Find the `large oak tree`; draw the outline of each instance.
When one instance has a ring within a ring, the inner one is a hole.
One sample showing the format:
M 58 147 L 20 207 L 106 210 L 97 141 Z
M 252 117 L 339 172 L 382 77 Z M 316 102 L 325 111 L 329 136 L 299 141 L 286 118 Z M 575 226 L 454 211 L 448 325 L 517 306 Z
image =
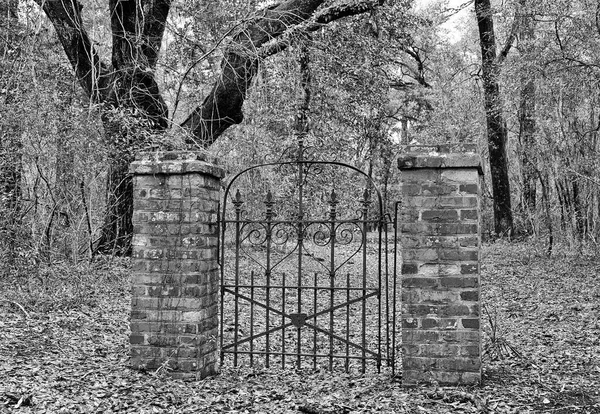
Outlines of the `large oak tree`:
M 163 133 L 169 129 L 168 110 L 155 76 L 155 72 L 172 0 L 108 0 L 112 39 L 111 61 L 105 60 L 94 46 L 82 19 L 82 3 L 78 0 L 35 0 L 51 21 L 77 79 L 91 101 L 102 108 L 102 119 L 109 148 L 110 162 L 107 183 L 107 211 L 98 248 L 100 252 L 127 253 L 131 244 L 132 184 L 127 172 L 133 148 L 147 136 Z M 329 3 L 323 0 L 286 0 L 258 11 L 233 33 L 223 54 L 220 75 L 205 98 L 189 115 L 180 126 L 187 132 L 185 140 L 196 148 L 209 147 L 230 126 L 240 123 L 243 118 L 242 106 L 251 83 L 257 73 L 259 61 L 286 48 L 297 34 L 316 30 L 334 20 L 372 10 L 384 1 L 365 0 Z

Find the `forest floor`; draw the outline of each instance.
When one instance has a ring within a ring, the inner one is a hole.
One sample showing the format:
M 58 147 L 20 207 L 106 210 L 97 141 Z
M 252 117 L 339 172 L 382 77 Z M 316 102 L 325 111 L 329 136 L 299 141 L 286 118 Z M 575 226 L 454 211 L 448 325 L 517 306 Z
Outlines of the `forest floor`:
M 80 267 L 55 265 L 25 279 L 6 276 L 0 280 L 0 413 L 108 413 L 119 412 L 142 413 L 370 413 L 600 413 L 600 258 L 594 255 L 557 253 L 549 258 L 532 243 L 499 243 L 484 246 L 482 272 L 483 322 L 485 355 L 482 386 L 447 388 L 428 386 L 404 389 L 398 379 L 385 375 L 359 375 L 251 369 L 226 369 L 217 377 L 191 382 L 169 379 L 163 371 L 144 373 L 128 368 L 128 349 L 130 294 L 126 263 L 113 260 Z

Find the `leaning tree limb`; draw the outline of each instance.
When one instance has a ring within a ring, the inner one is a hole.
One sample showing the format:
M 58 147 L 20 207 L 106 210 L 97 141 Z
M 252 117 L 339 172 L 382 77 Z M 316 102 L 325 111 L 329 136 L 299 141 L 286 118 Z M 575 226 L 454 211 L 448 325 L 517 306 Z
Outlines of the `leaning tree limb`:
M 209 147 L 230 126 L 241 123 L 243 119 L 242 106 L 251 83 L 257 73 L 259 60 L 277 53 L 287 47 L 294 36 L 300 33 L 314 31 L 326 24 L 341 18 L 366 12 L 371 10 L 381 3 L 381 1 L 366 0 L 328 7 L 319 11 L 318 8 L 325 2 L 321 0 L 289 0 L 274 7 L 260 11 L 255 18 L 251 20 L 235 35 L 225 52 L 221 65 L 221 75 L 201 105 L 196 108 L 180 126 L 191 132 L 190 142 L 201 147 Z

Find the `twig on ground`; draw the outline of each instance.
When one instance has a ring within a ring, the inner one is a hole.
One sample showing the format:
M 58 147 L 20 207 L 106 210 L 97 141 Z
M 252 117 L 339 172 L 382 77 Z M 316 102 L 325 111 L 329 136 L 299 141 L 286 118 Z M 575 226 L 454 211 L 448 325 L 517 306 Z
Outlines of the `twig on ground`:
M 30 319 L 30 315 L 29 314 L 22 305 L 17 302 L 11 300 L 5 299 L 0 299 L 0 301 L 9 303 L 14 305 L 18 307 L 25 315 L 26 319 Z

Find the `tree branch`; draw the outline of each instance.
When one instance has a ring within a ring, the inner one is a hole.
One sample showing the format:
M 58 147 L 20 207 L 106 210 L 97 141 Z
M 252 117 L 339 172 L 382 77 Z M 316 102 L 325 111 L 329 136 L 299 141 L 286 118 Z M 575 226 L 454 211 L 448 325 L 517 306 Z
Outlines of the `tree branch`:
M 93 102 L 102 102 L 106 96 L 110 75 L 110 71 L 107 65 L 102 62 L 87 33 L 82 24 L 81 14 L 82 4 L 77 0 L 35 0 L 49 18 L 55 28 L 60 42 L 76 74 L 78 81 Z
M 193 111 L 183 123 L 182 127 L 191 131 L 193 137 L 190 141 L 199 146 L 206 147 L 212 144 L 229 127 L 243 120 L 242 106 L 251 83 L 257 72 L 259 59 L 275 54 L 289 45 L 295 34 L 317 30 L 324 25 L 340 18 L 364 12 L 373 9 L 378 2 L 374 1 L 362 1 L 344 5 L 332 6 L 317 13 L 317 9 L 325 0 L 288 0 L 273 7 L 261 11 L 233 37 L 231 44 L 226 50 L 221 64 L 222 74 L 209 94 L 201 105 Z
M 261 47 L 257 52 L 258 57 L 263 59 L 283 51 L 293 43 L 294 39 L 305 33 L 313 32 L 320 29 L 325 25 L 339 19 L 365 13 L 373 10 L 379 5 L 379 1 L 371 0 L 367 0 L 356 3 L 348 4 L 341 4 L 328 7 L 315 13 L 313 18 L 289 29 L 280 36 Z
M 496 59 L 496 65 L 502 65 L 507 56 L 511 49 L 516 39 L 523 19 L 522 12 L 525 5 L 525 0 L 519 0 L 509 34 L 504 45 Z

